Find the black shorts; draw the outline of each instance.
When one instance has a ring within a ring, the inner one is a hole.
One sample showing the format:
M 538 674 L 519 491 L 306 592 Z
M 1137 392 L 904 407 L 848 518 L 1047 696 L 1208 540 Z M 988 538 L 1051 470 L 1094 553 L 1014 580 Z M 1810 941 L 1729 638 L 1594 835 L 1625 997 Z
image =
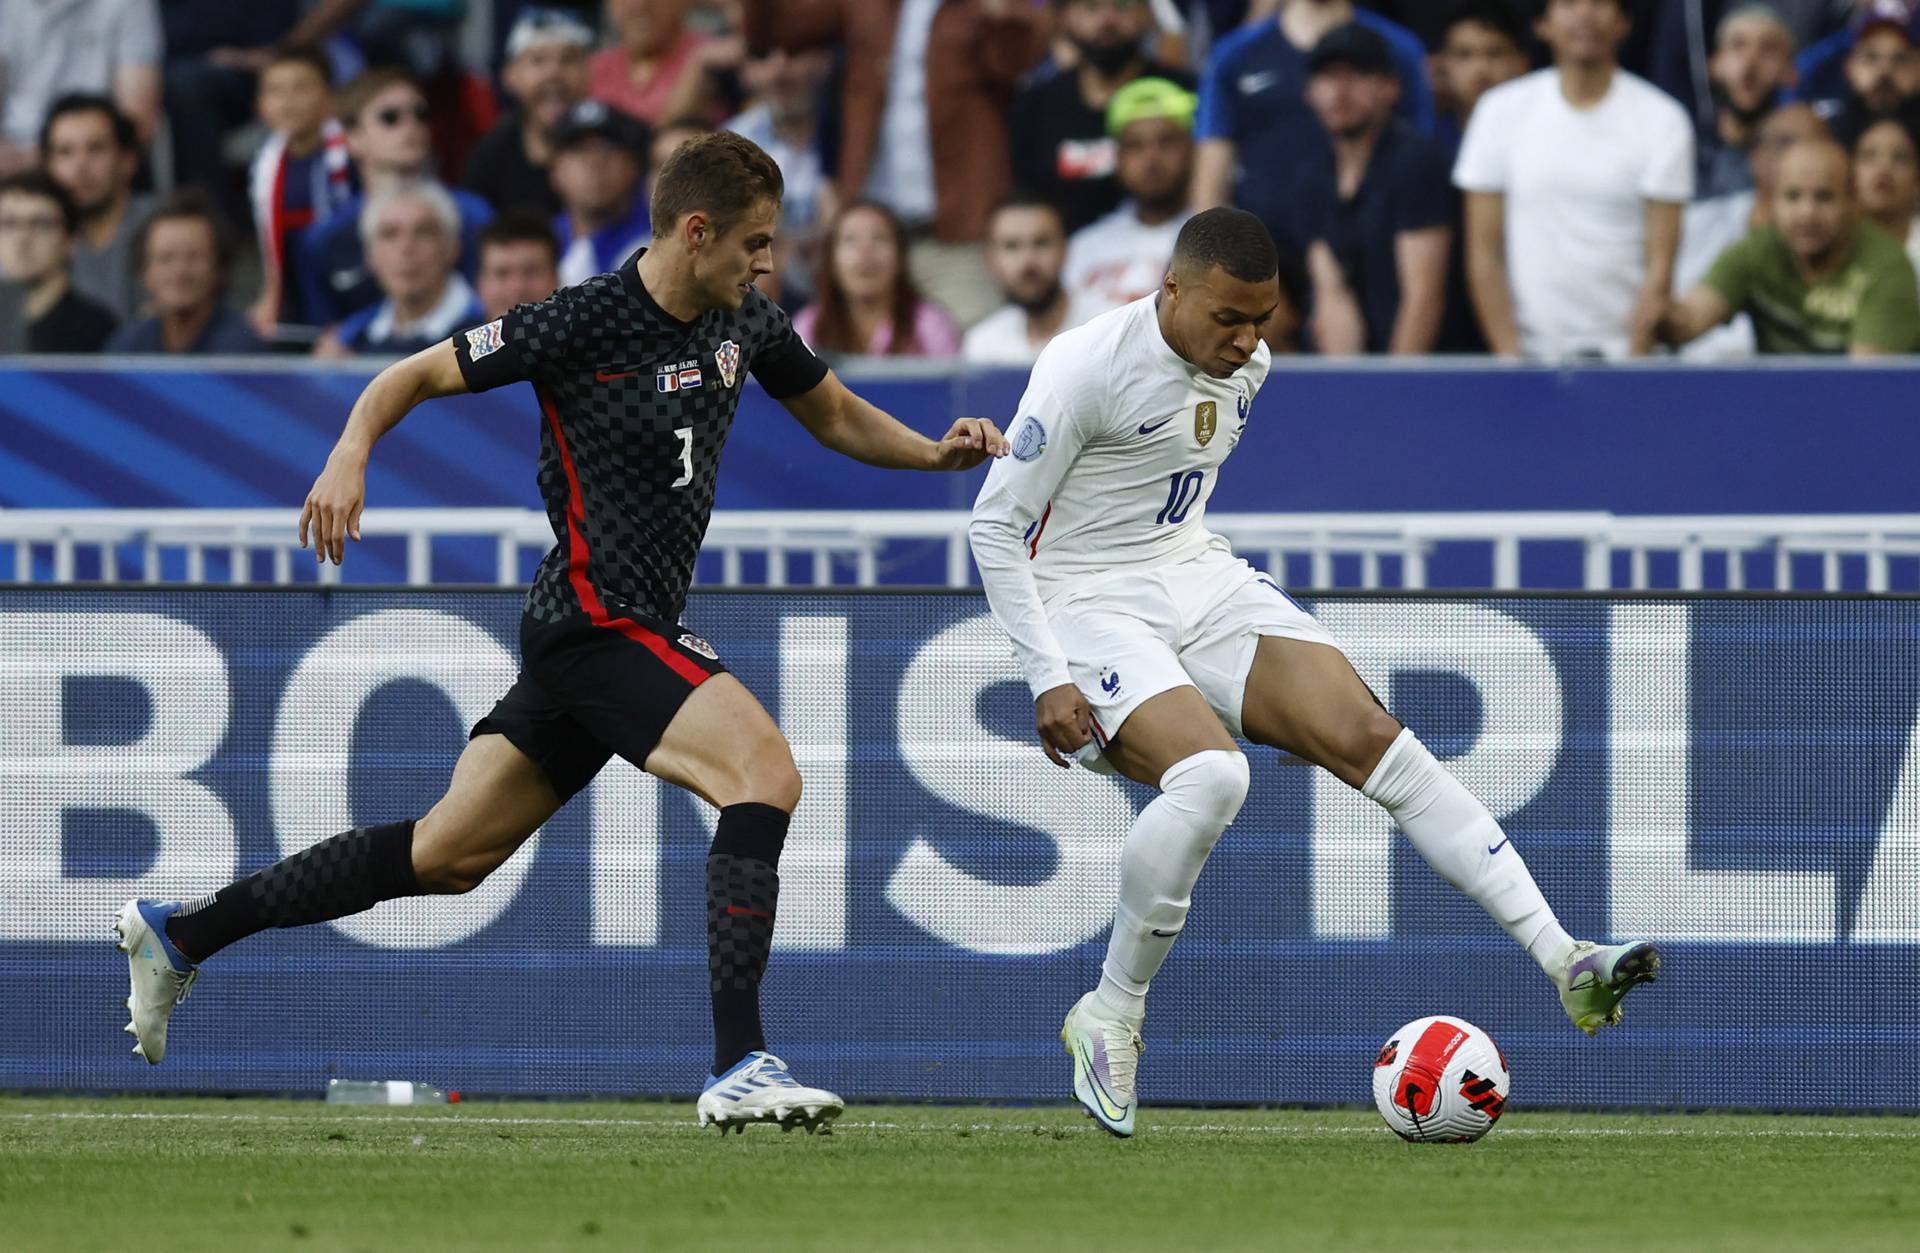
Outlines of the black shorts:
M 709 677 L 726 671 L 709 644 L 674 624 L 630 613 L 600 626 L 582 614 L 549 624 L 523 616 L 521 628 L 522 667 L 516 682 L 469 735 L 501 734 L 541 767 L 563 802 L 586 786 L 615 753 L 641 768 L 692 691 Z

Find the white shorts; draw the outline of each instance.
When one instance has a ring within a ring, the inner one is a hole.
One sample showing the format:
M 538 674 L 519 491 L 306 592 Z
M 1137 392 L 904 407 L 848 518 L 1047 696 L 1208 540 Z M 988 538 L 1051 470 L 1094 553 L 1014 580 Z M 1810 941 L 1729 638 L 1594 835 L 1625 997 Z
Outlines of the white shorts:
M 1241 737 L 1245 686 L 1260 636 L 1275 636 L 1338 646 L 1334 639 L 1267 574 L 1225 551 L 1210 551 L 1197 558 L 1138 573 L 1116 575 L 1084 588 L 1070 589 L 1048 605 L 1048 616 L 1068 662 L 1070 674 L 1093 710 L 1096 743 L 1115 737 L 1133 710 L 1152 697 L 1184 685 L 1196 687 L 1232 735 Z

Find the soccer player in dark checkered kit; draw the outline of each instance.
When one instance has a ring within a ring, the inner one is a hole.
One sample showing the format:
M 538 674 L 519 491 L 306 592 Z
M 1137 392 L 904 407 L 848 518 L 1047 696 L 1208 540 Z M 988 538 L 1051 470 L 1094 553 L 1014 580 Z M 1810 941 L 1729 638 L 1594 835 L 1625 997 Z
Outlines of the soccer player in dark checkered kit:
M 335 920 L 397 897 L 471 891 L 616 755 L 714 805 L 720 812 L 706 875 L 715 1059 L 697 1114 L 723 1131 L 758 1120 L 816 1130 L 842 1111 L 840 1097 L 799 1083 L 764 1042 L 757 996 L 770 951 L 778 890 L 776 866 L 803 783 L 779 727 L 710 646 L 678 623 L 714 497 L 717 468 L 748 373 L 827 447 L 868 464 L 905 469 L 966 471 L 1007 450 L 991 421 L 962 418 L 936 443 L 851 393 L 794 333 L 785 314 L 753 284 L 772 270 L 771 249 L 783 186 L 778 166 L 749 140 L 724 132 L 690 140 L 663 165 L 651 205 L 655 240 L 619 268 L 456 336 L 383 370 L 362 393 L 300 516 L 300 541 L 337 565 L 358 529 L 371 446 L 423 400 L 532 380 L 542 416 L 539 481 L 558 542 L 541 564 L 524 607 L 519 679 L 473 731 L 443 798 L 419 819 L 345 831 L 197 901 L 129 901 L 115 922 L 130 967 L 133 1052 L 160 1063 L 170 1017 L 209 956 L 253 932 Z

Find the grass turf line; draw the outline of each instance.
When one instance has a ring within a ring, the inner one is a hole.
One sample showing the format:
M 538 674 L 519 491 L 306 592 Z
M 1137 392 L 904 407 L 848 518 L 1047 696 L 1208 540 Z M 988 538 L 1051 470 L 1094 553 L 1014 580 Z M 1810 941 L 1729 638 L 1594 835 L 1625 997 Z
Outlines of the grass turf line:
M 273 1100 L 40 1099 L 0 1097 L 0 1249 L 14 1251 L 191 1247 L 209 1249 L 678 1249 L 747 1241 L 772 1249 L 1214 1250 L 1377 1249 L 1399 1241 L 1422 1250 L 1538 1248 L 1556 1241 L 1622 1249 L 1904 1249 L 1920 1248 L 1920 1119 L 1735 1116 L 1661 1117 L 1512 1113 L 1478 1146 L 1404 1146 L 1369 1113 L 1145 1109 L 1138 1139 L 1118 1143 L 1072 1110 L 857 1106 L 831 1138 L 759 1128 L 726 1139 L 694 1128 L 691 1104 L 472 1103 L 450 1108 L 351 1108 Z

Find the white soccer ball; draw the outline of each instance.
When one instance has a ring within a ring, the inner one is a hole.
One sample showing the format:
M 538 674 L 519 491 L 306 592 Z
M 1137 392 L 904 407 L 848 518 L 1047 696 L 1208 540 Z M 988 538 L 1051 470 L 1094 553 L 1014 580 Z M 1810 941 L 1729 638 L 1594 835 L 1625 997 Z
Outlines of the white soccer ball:
M 1434 1143 L 1468 1143 L 1486 1134 L 1503 1113 L 1510 1086 L 1510 1074 L 1503 1054 L 1489 1034 L 1459 1018 L 1436 1016 L 1419 1019 L 1397 1030 L 1381 1048 L 1374 1069 L 1373 1083 L 1376 1106 L 1389 1127 L 1407 1141 Z

